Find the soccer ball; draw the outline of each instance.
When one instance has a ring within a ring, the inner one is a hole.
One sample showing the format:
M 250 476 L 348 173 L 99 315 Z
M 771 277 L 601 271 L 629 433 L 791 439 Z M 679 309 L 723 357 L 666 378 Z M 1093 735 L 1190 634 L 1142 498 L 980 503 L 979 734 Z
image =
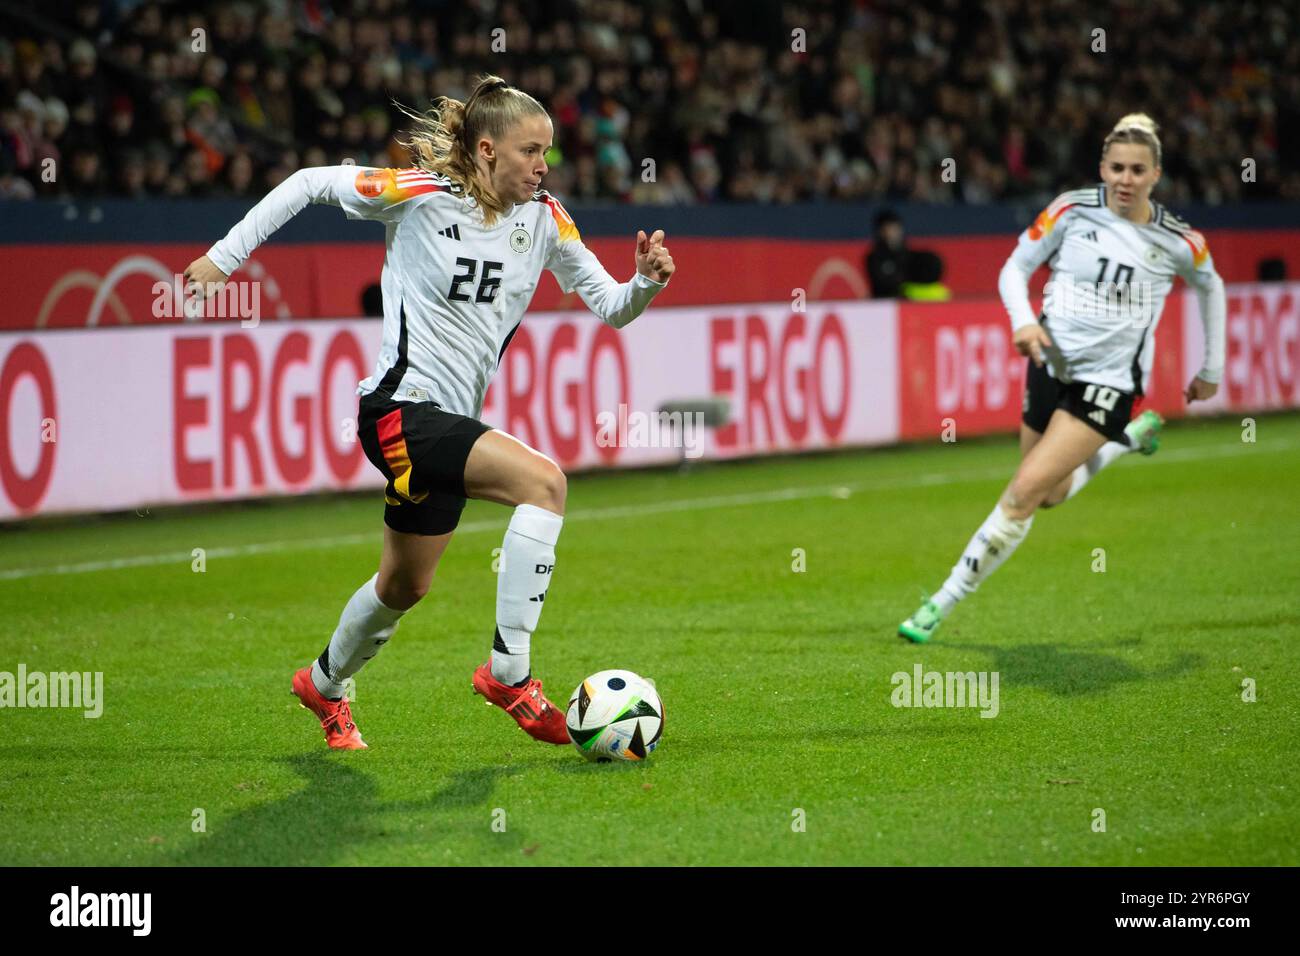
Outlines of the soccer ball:
M 633 761 L 645 759 L 658 745 L 663 730 L 664 712 L 659 695 L 651 682 L 627 670 L 605 670 L 592 675 L 582 682 L 571 695 L 566 714 L 566 725 L 570 738 L 580 753 L 589 760 L 607 762 L 617 759 Z

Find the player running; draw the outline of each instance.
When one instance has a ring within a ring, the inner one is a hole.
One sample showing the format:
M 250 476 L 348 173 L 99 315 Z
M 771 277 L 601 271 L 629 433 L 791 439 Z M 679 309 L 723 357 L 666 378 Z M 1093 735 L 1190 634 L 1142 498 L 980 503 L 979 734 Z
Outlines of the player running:
M 319 718 L 330 748 L 365 749 L 344 694 L 344 682 L 383 649 L 404 614 L 424 597 L 469 497 L 514 507 L 502 547 L 491 658 L 473 672 L 473 690 L 506 711 L 532 738 L 567 745 L 564 713 L 544 696 L 541 681 L 531 677 L 530 644 L 551 578 L 566 499 L 566 478 L 552 459 L 479 420 L 486 389 L 535 291 L 543 268 L 551 270 L 566 293 L 576 289 L 586 305 L 606 323 L 620 329 L 642 313 L 676 269 L 661 231 L 637 233 L 634 274 L 629 282 L 617 283 L 584 245 L 573 221 L 559 202 L 540 188 L 554 131 L 547 112 L 533 97 L 491 74 L 480 79 L 466 103 L 442 96 L 427 114 L 417 116 L 409 146 L 417 159 L 414 168 L 396 170 L 342 166 L 299 170 L 272 191 L 185 273 L 188 288 L 210 295 L 278 228 L 310 202 L 341 206 L 349 218 L 379 220 L 386 225 L 386 256 L 381 278 L 384 326 L 375 373 L 359 384 L 359 434 L 366 456 L 387 478 L 384 537 L 379 569 L 349 599 L 328 645 L 315 662 L 293 674 L 292 692 Z
M 1151 409 L 1130 422 L 1134 399 L 1143 394 L 1153 363 L 1155 329 L 1175 275 L 1181 275 L 1197 292 L 1206 337 L 1203 367 L 1185 389 L 1185 401 L 1206 400 L 1216 393 L 1224 362 L 1225 294 L 1203 236 L 1148 197 L 1161 176 L 1161 147 L 1154 122 L 1145 114 L 1128 114 L 1104 140 L 1100 168 L 1103 184 L 1062 194 L 1026 229 L 999 276 L 999 292 L 1012 321 L 1015 348 L 1029 357 L 1020 438 L 1022 461 L 1015 475 L 938 592 L 898 627 L 900 635 L 915 642 L 927 642 L 956 604 L 969 595 L 1010 556 L 1029 531 L 1036 510 L 1067 501 L 1112 460 L 1135 450 L 1149 456 L 1157 450 L 1163 419 Z M 1041 317 L 1036 318 L 1029 304 L 1028 279 L 1044 261 L 1052 268 Z

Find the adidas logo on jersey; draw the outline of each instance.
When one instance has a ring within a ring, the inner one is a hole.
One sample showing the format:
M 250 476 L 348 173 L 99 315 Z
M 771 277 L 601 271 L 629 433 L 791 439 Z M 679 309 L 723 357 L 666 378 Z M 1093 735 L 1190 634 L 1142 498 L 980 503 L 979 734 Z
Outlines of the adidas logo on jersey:
M 446 228 L 438 231 L 438 235 L 454 239 L 460 242 L 461 238 L 459 231 L 458 224 L 454 224 Z
M 1096 409 L 1088 414 L 1088 418 L 1104 426 L 1106 423 L 1106 415 L 1104 411 L 1100 409 Z
M 1090 241 L 1095 243 L 1098 242 L 1098 237 L 1096 231 L 1090 231 L 1083 234 L 1081 238 L 1085 240 Z

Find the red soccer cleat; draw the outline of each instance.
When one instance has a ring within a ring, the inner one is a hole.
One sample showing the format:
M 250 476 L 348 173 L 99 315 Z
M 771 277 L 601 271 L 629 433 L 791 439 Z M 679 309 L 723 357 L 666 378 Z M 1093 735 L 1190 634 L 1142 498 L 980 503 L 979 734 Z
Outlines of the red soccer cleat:
M 544 742 L 565 746 L 570 743 L 563 713 L 543 695 L 541 680 L 531 679 L 522 687 L 512 687 L 498 681 L 493 677 L 489 662 L 478 667 L 473 674 L 472 681 L 474 692 L 485 697 L 489 703 L 503 708 L 529 736 Z
M 291 692 L 298 697 L 302 706 L 312 712 L 319 719 L 324 730 L 327 743 L 332 749 L 349 750 L 368 749 L 353 721 L 346 697 L 337 702 L 324 698 L 316 689 L 311 677 L 311 664 L 294 673 Z

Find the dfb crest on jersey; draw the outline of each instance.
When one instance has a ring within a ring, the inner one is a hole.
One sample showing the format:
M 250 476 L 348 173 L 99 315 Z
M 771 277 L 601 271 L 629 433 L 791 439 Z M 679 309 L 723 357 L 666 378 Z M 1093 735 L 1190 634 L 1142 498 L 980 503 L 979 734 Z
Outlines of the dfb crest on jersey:
M 1147 263 L 1153 267 L 1160 265 L 1166 258 L 1166 254 L 1162 248 L 1156 245 L 1150 245 L 1147 250 L 1144 256 Z
M 531 237 L 522 224 L 517 224 L 517 228 L 510 234 L 509 239 L 510 247 L 516 252 L 522 254 L 527 253 L 531 247 Z

